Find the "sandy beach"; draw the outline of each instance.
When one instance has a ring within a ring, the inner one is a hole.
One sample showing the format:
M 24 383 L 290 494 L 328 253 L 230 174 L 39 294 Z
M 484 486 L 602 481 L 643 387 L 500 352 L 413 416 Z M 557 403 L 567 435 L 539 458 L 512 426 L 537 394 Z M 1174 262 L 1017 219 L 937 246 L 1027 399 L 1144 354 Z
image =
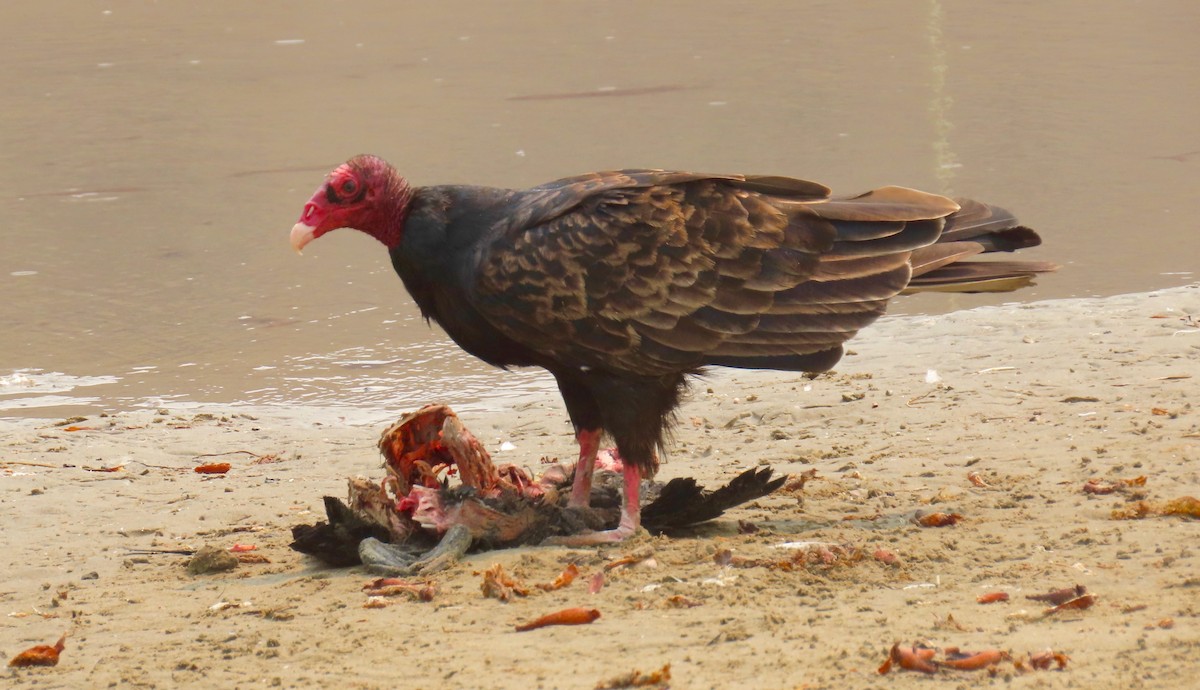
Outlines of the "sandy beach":
M 347 476 L 381 474 L 374 444 L 383 425 L 360 426 L 263 410 L 122 412 L 82 419 L 0 421 L 0 509 L 6 565 L 0 592 L 0 651 L 6 658 L 69 633 L 58 666 L 0 671 L 6 687 L 595 688 L 625 674 L 669 669 L 672 688 L 931 688 L 925 673 L 900 670 L 877 674 L 893 643 L 1003 650 L 1018 659 L 1050 649 L 1070 657 L 1065 669 L 1022 672 L 1005 660 L 992 672 L 1010 688 L 1182 688 L 1194 683 L 1200 624 L 1200 522 L 1172 515 L 1116 520 L 1113 514 L 1200 493 L 1200 284 L 1150 293 L 975 309 L 946 315 L 888 318 L 860 334 L 835 372 L 813 378 L 774 372 L 715 371 L 692 386 L 659 478 L 691 476 L 712 487 L 760 464 L 796 477 L 815 469 L 814 479 L 738 509 L 682 538 L 650 537 L 600 549 L 541 547 L 476 553 L 431 579 L 437 593 L 429 603 L 396 595 L 369 609 L 364 569 L 327 569 L 288 548 L 291 525 L 320 520 L 322 495 L 344 495 Z M 501 460 L 536 468 L 542 457 L 574 457 L 571 429 L 557 397 L 545 394 L 500 412 L 463 412 L 463 421 Z M 581 574 L 570 586 L 503 601 L 481 595 L 482 572 L 496 564 L 527 585 L 551 582 L 572 562 Z M 251 544 L 258 559 L 220 574 L 189 575 L 184 555 L 138 550 L 185 550 Z M 516 633 L 513 625 L 565 607 L 597 608 L 602 616 L 592 624 Z M 1095 598 L 1092 607 L 1051 613 L 1029 596 L 1080 584 Z M 942 670 L 935 681 L 941 688 L 996 685 L 990 672 Z M 962 516 L 954 526 L 922 528 L 913 518 L 936 511 Z M 200 475 L 192 468 L 207 462 L 230 462 L 226 475 Z M 1006 592 L 1009 600 L 980 605 L 978 596 Z M 596 572 L 606 572 L 602 590 L 588 593 Z M 634 553 L 631 566 L 604 568 Z

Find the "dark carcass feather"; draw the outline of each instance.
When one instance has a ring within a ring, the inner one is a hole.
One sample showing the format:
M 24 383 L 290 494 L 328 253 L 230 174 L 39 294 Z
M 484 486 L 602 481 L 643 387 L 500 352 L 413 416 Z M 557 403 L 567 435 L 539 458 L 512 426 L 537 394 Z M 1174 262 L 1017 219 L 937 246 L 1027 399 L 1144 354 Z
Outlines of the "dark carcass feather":
M 726 485 L 713 491 L 707 491 L 692 478 L 675 478 L 666 483 L 655 500 L 642 508 L 643 526 L 652 533 L 661 533 L 694 525 L 719 517 L 728 509 L 773 493 L 785 483 L 786 477 L 772 478 L 773 470 L 769 467 L 760 469 L 750 469 L 737 476 Z

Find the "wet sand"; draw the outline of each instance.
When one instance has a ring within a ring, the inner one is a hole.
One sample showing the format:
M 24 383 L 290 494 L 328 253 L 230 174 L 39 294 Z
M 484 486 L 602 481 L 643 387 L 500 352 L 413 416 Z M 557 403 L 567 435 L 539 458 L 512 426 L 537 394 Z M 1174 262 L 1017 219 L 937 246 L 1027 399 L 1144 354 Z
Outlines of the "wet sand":
M 938 316 L 889 318 L 863 332 L 835 373 L 818 377 L 721 371 L 695 383 L 660 477 L 691 476 L 713 485 L 762 463 L 794 476 L 815 469 L 818 479 L 737 510 L 685 538 L 649 538 L 601 549 L 529 548 L 480 553 L 436 577 L 432 603 L 396 598 L 383 608 L 364 609 L 363 570 L 323 568 L 287 548 L 289 526 L 318 519 L 322 494 L 342 495 L 346 476 L 380 471 L 373 445 L 382 426 L 349 426 L 332 417 L 304 423 L 266 411 L 128 412 L 58 424 L 42 419 L 0 423 L 0 507 L 6 522 L 0 541 L 8 563 L 0 593 L 0 652 L 7 657 L 70 632 L 58 667 L 2 671 L 8 687 L 348 687 L 590 688 L 623 673 L 671 668 L 671 688 L 929 687 L 919 672 L 875 673 L 894 641 L 1007 650 L 1020 657 L 1049 648 L 1070 656 L 1066 670 L 1019 674 L 1008 661 L 997 667 L 1009 687 L 1076 688 L 1186 687 L 1193 679 L 1200 634 L 1200 522 L 1172 516 L 1116 521 L 1111 513 L 1140 501 L 1199 496 L 1200 284 L 1151 293 L 984 308 Z M 573 455 L 569 426 L 555 396 L 536 395 L 504 411 L 463 414 L 470 429 L 504 460 L 536 466 L 540 457 Z M 244 563 L 226 574 L 189 576 L 185 556 L 135 554 L 134 549 L 186 549 L 252 543 L 269 563 Z M 480 595 L 481 571 L 497 562 L 526 583 L 550 582 L 571 562 L 583 573 L 573 585 L 503 603 Z M 1091 609 L 1046 615 L 1027 595 L 1079 584 L 1098 597 Z M 515 633 L 513 625 L 571 605 L 597 608 L 602 616 L 590 625 Z M 588 580 L 610 560 L 649 548 L 654 563 L 611 570 L 600 593 L 588 594 Z M 912 524 L 916 511 L 958 513 L 963 521 L 942 529 Z M 1087 481 L 1137 479 L 1146 483 L 1098 496 L 1082 491 Z M 991 683 L 984 672 L 944 671 L 942 684 L 970 687 Z M 203 477 L 191 468 L 212 459 L 233 464 L 227 476 Z M 975 598 L 993 590 L 1010 594 L 1008 602 L 980 605 Z M 818 542 L 805 560 L 780 544 Z M 734 563 L 722 566 L 715 557 L 726 548 Z

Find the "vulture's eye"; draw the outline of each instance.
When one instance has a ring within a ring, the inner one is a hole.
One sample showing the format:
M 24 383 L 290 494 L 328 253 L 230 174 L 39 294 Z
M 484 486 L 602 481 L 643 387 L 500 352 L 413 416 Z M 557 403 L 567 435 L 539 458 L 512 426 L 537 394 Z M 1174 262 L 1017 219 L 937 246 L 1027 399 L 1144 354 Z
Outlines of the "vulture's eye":
M 346 179 L 340 183 L 340 191 L 343 196 L 350 196 L 356 193 L 358 189 L 358 183 L 353 179 Z

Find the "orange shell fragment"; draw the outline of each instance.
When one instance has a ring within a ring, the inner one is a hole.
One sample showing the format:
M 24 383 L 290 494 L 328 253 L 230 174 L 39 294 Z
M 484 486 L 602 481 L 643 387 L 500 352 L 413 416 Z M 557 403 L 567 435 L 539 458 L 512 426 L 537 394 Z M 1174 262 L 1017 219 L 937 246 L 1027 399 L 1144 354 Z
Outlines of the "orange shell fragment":
M 579 625 L 592 623 L 600 617 L 600 612 L 596 609 L 578 607 L 561 610 L 541 617 L 533 621 L 518 625 L 514 628 L 519 632 L 532 630 L 543 627 L 555 625 Z
M 955 513 L 950 513 L 936 512 L 917 517 L 915 522 L 922 527 L 942 527 L 955 525 L 962 520 L 962 515 Z
M 40 645 L 29 648 L 18 654 L 8 663 L 9 667 L 56 666 L 59 660 L 59 656 L 65 645 L 66 632 L 64 633 L 54 646 Z

